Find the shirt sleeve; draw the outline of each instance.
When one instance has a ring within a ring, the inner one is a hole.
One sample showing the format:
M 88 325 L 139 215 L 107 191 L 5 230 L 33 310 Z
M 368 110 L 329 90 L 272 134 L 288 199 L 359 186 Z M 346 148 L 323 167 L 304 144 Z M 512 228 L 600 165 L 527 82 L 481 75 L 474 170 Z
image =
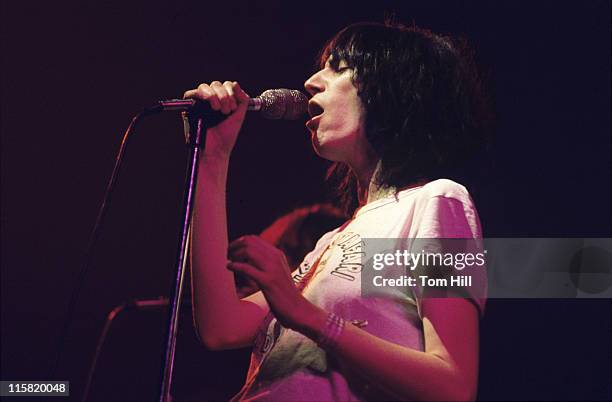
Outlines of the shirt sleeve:
M 482 244 L 482 236 L 479 218 L 471 198 L 467 195 L 465 199 L 443 196 L 435 196 L 428 199 L 421 211 L 415 238 L 411 247 L 412 253 L 438 253 L 444 256 L 451 254 L 455 261 L 466 258 L 465 255 L 483 253 Z M 428 287 L 426 289 L 421 286 L 420 278 L 418 278 L 414 293 L 419 315 L 422 319 L 421 301 L 425 295 L 444 295 L 444 297 L 459 297 L 466 298 L 475 305 L 481 317 L 484 313 L 487 283 L 486 266 L 473 266 L 466 267 L 464 262 L 461 271 L 454 268 L 440 270 L 429 265 L 421 266 L 415 270 L 416 276 L 425 275 L 429 278 L 445 278 L 446 287 L 432 289 Z M 451 285 L 451 277 L 468 277 L 458 284 Z

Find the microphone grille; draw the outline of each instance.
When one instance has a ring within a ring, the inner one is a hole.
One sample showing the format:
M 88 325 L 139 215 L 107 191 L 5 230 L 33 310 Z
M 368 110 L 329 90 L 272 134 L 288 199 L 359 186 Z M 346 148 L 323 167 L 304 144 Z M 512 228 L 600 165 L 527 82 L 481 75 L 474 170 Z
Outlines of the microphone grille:
M 277 119 L 294 120 L 299 118 L 307 112 L 308 104 L 308 100 L 307 96 L 298 90 L 282 89 L 271 89 L 263 92 L 259 97 L 262 102 L 260 113 L 266 118 L 271 119 Z

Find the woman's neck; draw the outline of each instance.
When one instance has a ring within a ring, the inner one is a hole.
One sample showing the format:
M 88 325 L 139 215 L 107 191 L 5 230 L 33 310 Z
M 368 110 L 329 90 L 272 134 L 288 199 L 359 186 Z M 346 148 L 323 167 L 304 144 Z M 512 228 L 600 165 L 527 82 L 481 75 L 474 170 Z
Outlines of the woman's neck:
M 359 205 L 362 206 L 369 203 L 384 197 L 393 192 L 394 188 L 386 186 L 381 186 L 378 182 L 377 177 L 381 167 L 380 160 L 370 166 L 370 168 L 360 174 L 362 175 L 357 176 L 357 188 Z
M 381 167 L 381 162 L 377 161 L 376 163 L 372 164 L 370 169 L 363 172 L 362 176 L 357 176 L 357 183 L 358 199 L 360 207 L 369 203 L 385 197 L 396 192 L 397 191 L 422 186 L 430 181 L 429 179 L 423 179 L 416 181 L 409 185 L 398 188 L 391 186 L 381 185 L 379 182 L 378 177 Z

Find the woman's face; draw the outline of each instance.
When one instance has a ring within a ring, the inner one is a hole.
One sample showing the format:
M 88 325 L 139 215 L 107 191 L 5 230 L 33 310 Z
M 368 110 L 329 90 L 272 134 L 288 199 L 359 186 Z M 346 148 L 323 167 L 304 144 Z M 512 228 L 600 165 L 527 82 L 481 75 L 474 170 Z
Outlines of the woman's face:
M 353 167 L 365 154 L 369 145 L 365 136 L 365 110 L 356 88 L 352 81 L 353 70 L 347 67 L 344 61 L 339 62 L 338 68 L 333 68 L 328 60 L 323 68 L 308 79 L 305 83 L 305 88 L 312 96 L 309 102 L 308 110 L 311 118 L 306 124 L 312 136 L 312 143 L 316 153 L 327 160 L 346 163 Z

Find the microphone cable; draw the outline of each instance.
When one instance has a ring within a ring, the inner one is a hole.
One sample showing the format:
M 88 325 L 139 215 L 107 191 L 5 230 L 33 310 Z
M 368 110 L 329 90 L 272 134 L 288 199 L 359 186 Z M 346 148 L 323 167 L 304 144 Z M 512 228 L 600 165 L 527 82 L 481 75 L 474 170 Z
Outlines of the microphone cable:
M 137 124 L 144 117 L 162 112 L 162 108 L 158 106 L 155 106 L 144 109 L 133 117 L 125 132 L 118 152 L 115 160 L 114 167 L 106 188 L 102 203 L 99 209 L 97 217 L 82 259 L 82 265 L 77 275 L 77 279 L 70 298 L 67 311 L 57 345 L 56 354 L 51 370 L 51 380 L 56 379 L 61 358 L 64 351 L 67 335 L 74 317 L 77 302 L 93 258 L 93 252 L 100 236 L 102 225 L 107 214 L 108 209 L 115 186 L 124 157 L 125 151 Z

